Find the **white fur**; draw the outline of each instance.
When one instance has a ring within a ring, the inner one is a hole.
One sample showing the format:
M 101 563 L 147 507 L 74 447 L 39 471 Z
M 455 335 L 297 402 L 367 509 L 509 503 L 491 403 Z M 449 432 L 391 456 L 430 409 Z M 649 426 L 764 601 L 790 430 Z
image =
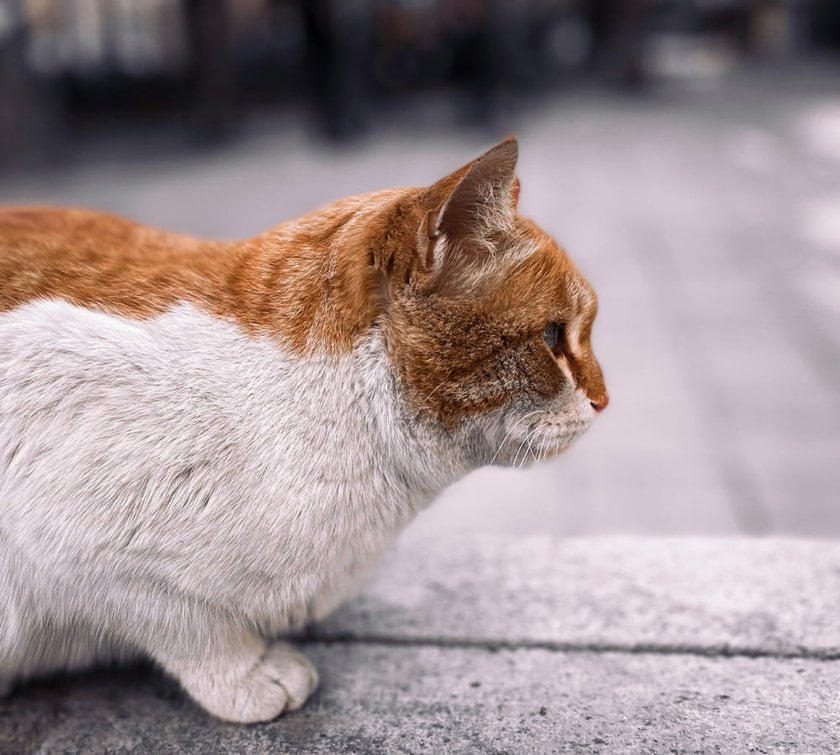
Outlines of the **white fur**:
M 230 684 L 269 651 L 263 638 L 329 612 L 349 590 L 404 524 L 444 486 L 468 469 L 464 458 L 421 429 L 400 420 L 393 379 L 375 332 L 351 356 L 291 359 L 269 341 L 246 337 L 235 327 L 184 304 L 153 320 L 134 321 L 82 309 L 60 301 L 45 301 L 0 316 L 0 686 L 14 677 L 140 652 L 151 656 L 176 675 L 199 702 L 225 719 L 252 720 L 277 715 L 286 703 L 264 707 L 254 692 L 254 708 L 218 702 Z
M 350 355 L 292 358 L 270 340 L 245 336 L 236 326 L 184 304 L 150 320 L 132 320 L 82 309 L 61 301 L 39 301 L 0 315 L 0 689 L 25 676 L 140 655 L 151 657 L 178 678 L 188 693 L 213 714 L 234 721 L 260 721 L 301 705 L 318 681 L 310 662 L 275 637 L 284 630 L 325 615 L 345 597 L 401 528 L 447 484 L 490 458 L 504 436 L 516 439 L 495 461 L 517 463 L 523 427 L 502 412 L 476 420 L 449 434 L 423 423 L 402 402 L 379 334 L 375 327 Z M 562 439 L 556 425 L 571 396 L 564 396 L 555 413 L 540 411 L 540 434 L 553 446 L 578 434 L 583 402 L 576 400 Z

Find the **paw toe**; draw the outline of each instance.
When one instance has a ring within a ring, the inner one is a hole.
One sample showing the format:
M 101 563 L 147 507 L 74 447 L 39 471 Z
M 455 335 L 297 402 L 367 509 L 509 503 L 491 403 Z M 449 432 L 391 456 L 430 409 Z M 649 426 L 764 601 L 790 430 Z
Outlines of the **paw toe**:
M 272 648 L 270 655 L 270 661 L 276 670 L 275 681 L 283 687 L 288 696 L 286 709 L 291 711 L 300 709 L 318 684 L 318 675 L 316 670 L 309 660 L 288 646 L 279 643 Z

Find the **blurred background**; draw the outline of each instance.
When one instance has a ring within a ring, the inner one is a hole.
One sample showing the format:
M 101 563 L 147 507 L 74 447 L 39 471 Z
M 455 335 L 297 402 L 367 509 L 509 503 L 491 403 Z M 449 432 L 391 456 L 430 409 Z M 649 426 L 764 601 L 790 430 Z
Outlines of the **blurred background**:
M 248 236 L 341 196 L 390 186 L 430 184 L 512 132 L 520 138 L 521 211 L 537 220 L 565 246 L 601 295 L 594 340 L 613 400 L 586 437 L 561 458 L 525 471 L 482 469 L 449 490 L 405 533 L 408 538 L 446 530 L 569 535 L 610 533 L 840 536 L 840 3 L 836 0 L 128 0 L 0 0 L 0 202 L 89 205 L 178 231 L 225 238 Z

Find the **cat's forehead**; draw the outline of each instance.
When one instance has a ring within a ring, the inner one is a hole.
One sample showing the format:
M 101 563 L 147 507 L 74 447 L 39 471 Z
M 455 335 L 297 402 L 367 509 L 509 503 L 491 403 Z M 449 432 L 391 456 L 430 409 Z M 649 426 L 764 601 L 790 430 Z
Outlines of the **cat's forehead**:
M 594 318 L 597 308 L 597 298 L 591 286 L 578 270 L 565 251 L 552 237 L 531 221 L 517 217 L 516 227 L 508 240 L 508 247 L 503 256 L 505 260 L 505 270 L 497 279 L 497 286 L 491 298 L 498 307 L 528 311 L 532 314 L 560 319 L 580 318 L 586 320 Z

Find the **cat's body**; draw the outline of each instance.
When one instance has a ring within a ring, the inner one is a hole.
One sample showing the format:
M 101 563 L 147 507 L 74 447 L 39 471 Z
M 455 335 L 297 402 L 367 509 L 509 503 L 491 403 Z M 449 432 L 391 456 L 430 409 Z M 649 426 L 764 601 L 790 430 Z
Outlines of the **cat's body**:
M 607 395 L 587 341 L 595 309 L 591 290 L 553 243 L 515 215 L 515 142 L 506 142 L 431 188 L 382 192 L 344 201 L 246 242 L 220 244 L 153 231 L 124 220 L 82 211 L 0 210 L 0 687 L 35 674 L 142 654 L 162 664 L 208 711 L 232 721 L 262 721 L 302 704 L 318 680 L 311 664 L 275 636 L 324 615 L 342 601 L 400 529 L 443 488 L 476 466 L 556 453 L 582 432 Z M 532 311 L 553 297 L 563 299 L 566 347 L 546 348 L 543 325 L 563 315 Z M 498 253 L 477 257 L 502 230 L 519 240 Z M 507 289 L 519 274 L 525 304 Z

